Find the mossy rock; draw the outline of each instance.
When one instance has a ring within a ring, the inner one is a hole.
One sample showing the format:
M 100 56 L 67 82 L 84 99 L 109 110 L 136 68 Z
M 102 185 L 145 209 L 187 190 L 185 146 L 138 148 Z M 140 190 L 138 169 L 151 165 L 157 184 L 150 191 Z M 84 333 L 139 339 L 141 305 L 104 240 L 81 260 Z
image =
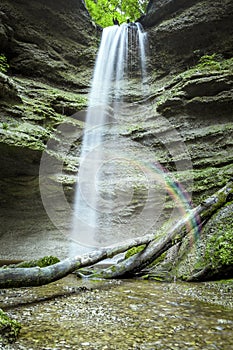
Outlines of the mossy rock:
M 203 228 L 199 238 L 194 245 L 190 245 L 191 237 L 186 237 L 181 246 L 177 260 L 177 264 L 174 265 L 174 273 L 178 279 L 188 279 L 193 276 L 200 275 L 194 279 L 201 281 L 206 280 L 228 279 L 233 277 L 233 218 L 232 216 L 233 204 L 231 201 L 217 211 L 209 220 Z M 199 274 L 203 270 L 203 274 Z
M 205 253 L 204 258 L 207 264 L 210 264 L 215 275 L 221 275 L 222 272 L 225 276 L 225 271 L 228 271 L 229 277 L 233 277 L 233 218 L 232 214 L 233 208 L 233 203 L 232 203 L 225 206 L 220 210 L 217 213 L 210 221 L 205 231 L 210 232 L 211 234 L 207 241 Z M 212 227 L 209 226 L 212 222 Z
M 0 345 L 5 345 L 8 343 L 13 343 L 16 339 L 20 331 L 21 326 L 20 323 L 15 320 L 12 320 L 5 312 L 0 309 Z

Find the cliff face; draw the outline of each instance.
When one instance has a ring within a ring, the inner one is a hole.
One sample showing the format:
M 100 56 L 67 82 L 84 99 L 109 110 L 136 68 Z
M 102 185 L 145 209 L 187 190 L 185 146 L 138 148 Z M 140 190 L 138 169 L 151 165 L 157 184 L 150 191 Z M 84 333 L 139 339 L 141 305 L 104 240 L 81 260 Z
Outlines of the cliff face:
M 0 7 L 0 52 L 5 54 L 10 65 L 8 75 L 0 74 L 1 120 L 0 158 L 1 162 L 0 181 L 3 198 L 1 215 L 2 223 L 2 247 L 7 251 L 9 244 L 5 238 L 11 234 L 14 238 L 11 250 L 15 253 L 15 246 L 18 246 L 18 257 L 22 257 L 25 252 L 25 241 L 24 233 L 32 251 L 32 242 L 37 241 L 38 237 L 47 241 L 47 247 L 43 246 L 40 253 L 35 245 L 35 255 L 40 256 L 57 250 L 59 258 L 67 254 L 66 237 L 60 235 L 57 229 L 50 223 L 41 201 L 38 180 L 38 173 L 42 154 L 46 154 L 48 165 L 61 161 L 63 168 L 61 174 L 50 174 L 50 182 L 48 188 L 63 186 L 70 201 L 73 194 L 74 177 L 78 167 L 77 155 L 79 151 L 83 125 L 80 115 L 79 120 L 69 117 L 76 112 L 85 109 L 89 83 L 100 33 L 93 25 L 81 1 L 75 0 L 62 1 L 30 0 L 2 0 Z M 209 194 L 224 185 L 232 175 L 232 107 L 233 37 L 232 28 L 233 6 L 232 1 L 190 0 L 157 0 L 149 2 L 147 15 L 140 20 L 148 33 L 149 44 L 148 77 L 149 91 L 145 104 L 149 115 L 132 113 L 121 126 L 121 138 L 118 146 L 124 148 L 130 143 L 143 152 L 152 151 L 156 160 L 169 171 L 180 172 L 188 189 L 193 195 L 194 202 L 198 203 Z M 60 220 L 68 222 L 63 226 L 69 226 L 68 218 L 69 208 L 60 208 Z M 75 141 L 70 151 L 66 153 L 68 140 L 75 134 Z M 46 144 L 49 139 L 53 142 L 48 152 Z M 59 132 L 54 134 L 56 127 Z
M 68 128 L 76 122 L 68 117 L 86 106 L 87 94 L 91 77 L 100 34 L 92 22 L 82 2 L 77 0 L 58 1 L 36 0 L 2 0 L 0 6 L 0 54 L 4 54 L 8 61 L 9 67 L 7 74 L 0 73 L 0 158 L 1 224 L 0 234 L 3 238 L 1 246 L 1 257 L 8 256 L 22 257 L 27 254 L 25 248 L 29 242 L 30 257 L 44 255 L 43 249 L 50 254 L 56 247 L 56 242 L 62 256 L 67 255 L 67 250 L 63 251 L 67 238 L 59 234 L 57 229 L 51 223 L 43 207 L 39 186 L 39 170 L 41 157 L 49 139 L 59 142 L 59 136 L 54 136 L 54 131 L 63 122 Z M 50 164 L 59 160 L 67 165 L 67 171 L 77 171 L 77 164 L 62 151 L 50 153 Z M 76 124 L 79 134 L 83 126 L 82 122 Z M 50 233 L 58 238 L 50 242 Z M 37 243 L 45 240 L 43 248 Z M 10 234 L 12 245 L 8 240 Z
M 233 5 L 231 1 L 218 1 L 214 3 L 210 1 L 197 1 L 168 0 L 164 1 L 150 1 L 148 7 L 148 14 L 141 21 L 148 31 L 150 50 L 150 58 L 149 63 L 151 74 L 150 82 L 151 86 L 151 102 L 155 105 L 156 113 L 163 116 L 178 130 L 186 145 L 191 158 L 194 172 L 194 185 L 193 192 L 197 193 L 199 197 L 207 191 L 212 192 L 227 180 L 232 174 L 232 109 L 233 105 L 232 96 L 233 47 L 232 43 L 233 37 L 232 21 L 233 15 Z M 138 137 L 143 144 L 143 132 Z M 150 141 L 153 145 L 153 135 Z
M 199 58 L 203 55 L 217 53 L 221 54 L 226 58 L 231 58 L 233 45 L 232 28 L 233 5 L 230 0 L 216 1 L 214 3 L 208 0 L 199 1 L 195 0 L 186 1 L 184 0 L 159 0 L 149 2 L 147 16 L 141 20 L 144 27 L 148 29 L 150 40 L 150 46 L 153 53 L 150 63 L 156 72 L 162 74 L 166 74 L 183 70 L 196 64 Z
M 150 1 L 148 7 L 148 14 L 142 21 L 143 25 L 148 29 L 151 56 L 150 63 L 153 74 L 150 80 L 153 87 L 151 98 L 156 107 L 156 113 L 163 116 L 178 131 L 186 146 L 192 163 L 193 182 L 192 187 L 192 199 L 197 202 L 225 184 L 233 175 L 232 163 L 233 159 L 232 139 L 233 133 L 233 54 L 233 30 L 232 26 L 233 14 L 233 3 L 229 1 L 200 1 L 167 0 L 163 1 Z M 208 263 L 212 268 L 200 278 L 220 278 L 232 276 L 232 262 L 230 258 L 233 253 L 232 248 L 232 218 L 232 207 L 231 202 L 213 217 L 201 233 L 201 239 L 198 250 L 195 245 L 190 249 L 189 237 L 182 245 L 171 250 L 163 264 L 155 269 L 155 276 L 162 278 L 166 272 L 167 278 L 182 277 L 198 274 Z M 159 124 L 151 130 L 150 144 L 158 148 L 158 144 L 152 135 L 159 134 Z M 137 138 L 140 142 L 148 145 L 148 133 L 139 132 Z M 166 166 L 170 166 L 163 155 L 160 161 Z M 227 242 L 228 249 L 222 248 L 221 241 Z
M 15 168 L 11 166 L 7 167 L 8 157 L 2 158 L 2 172 L 8 173 L 38 174 L 38 167 L 40 156 L 51 133 L 58 123 L 63 121 L 65 115 L 71 115 L 85 106 L 87 93 L 94 63 L 98 39 L 97 32 L 90 19 L 89 15 L 81 2 L 69 0 L 65 3 L 61 0 L 55 2 L 42 0 L 28 1 L 3 1 L 0 6 L 0 52 L 6 56 L 9 66 L 8 75 L 0 74 L 1 117 L 2 124 L 1 139 L 1 147 L 10 146 L 8 152 L 15 153 L 11 155 L 17 158 L 17 152 L 27 153 L 26 158 L 21 153 L 20 160 Z M 32 155 L 31 166 L 28 161 Z M 11 151 L 17 147 L 16 152 Z
M 82 86 L 88 85 L 88 80 L 84 79 L 77 79 L 77 74 L 86 72 L 89 66 L 92 66 L 95 58 L 95 29 L 90 19 L 89 15 L 81 1 L 69 0 L 65 2 L 61 0 L 55 1 L 38 0 L 28 1 L 21 0 L 11 1 L 2 0 L 0 7 L 0 32 L 1 52 L 4 52 L 10 62 L 11 73 L 25 76 L 41 78 L 50 82 L 67 85 Z

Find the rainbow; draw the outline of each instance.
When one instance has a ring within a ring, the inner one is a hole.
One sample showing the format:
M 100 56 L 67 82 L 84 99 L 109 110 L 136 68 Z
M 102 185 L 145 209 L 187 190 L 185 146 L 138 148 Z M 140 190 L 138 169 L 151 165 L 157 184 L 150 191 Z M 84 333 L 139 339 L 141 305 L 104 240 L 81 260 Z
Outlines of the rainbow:
M 188 220 L 186 226 L 188 232 L 192 232 L 194 241 L 195 243 L 199 239 L 201 228 L 202 227 L 201 222 L 199 215 L 195 213 L 194 208 L 191 197 L 180 182 L 179 182 L 172 176 L 170 172 L 157 162 L 151 165 L 151 167 L 159 176 L 160 181 L 163 185 L 170 198 L 172 198 L 174 202 L 176 202 L 180 213 L 184 218 L 188 213 L 190 216 L 190 220 Z M 193 212 L 193 216 L 189 214 Z

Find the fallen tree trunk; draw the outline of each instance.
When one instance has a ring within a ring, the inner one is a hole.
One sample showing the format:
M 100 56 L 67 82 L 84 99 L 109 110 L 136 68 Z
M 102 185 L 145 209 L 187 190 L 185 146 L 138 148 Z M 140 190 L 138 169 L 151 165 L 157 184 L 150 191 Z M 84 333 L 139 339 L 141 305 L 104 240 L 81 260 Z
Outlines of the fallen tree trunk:
M 102 271 L 99 276 L 105 278 L 111 278 L 120 277 L 137 271 L 143 268 L 149 264 L 172 246 L 180 241 L 191 231 L 186 229 L 187 223 L 193 220 L 197 223 L 197 216 L 202 221 L 210 216 L 218 209 L 225 204 L 233 193 L 233 183 L 231 180 L 227 185 L 190 212 L 174 226 L 169 231 L 164 237 L 158 239 L 158 235 L 149 235 L 135 239 L 120 246 L 106 248 L 96 251 L 84 255 L 66 259 L 53 265 L 42 268 L 38 267 L 28 268 L 8 268 L 0 269 L 0 288 L 26 287 L 33 286 L 38 286 L 50 283 L 62 278 L 76 270 L 85 267 L 93 265 L 102 260 L 112 257 L 129 249 L 140 245 L 147 244 L 147 247 L 141 252 L 109 269 Z
M 90 277 L 111 278 L 117 278 L 128 275 L 133 275 L 137 272 L 148 266 L 166 251 L 174 245 L 182 241 L 182 239 L 192 231 L 187 229 L 187 224 L 191 221 L 196 222 L 196 228 L 199 232 L 201 229 L 202 223 L 210 217 L 228 201 L 232 199 L 233 191 L 233 181 L 231 180 L 228 184 L 207 199 L 193 210 L 184 218 L 171 228 L 167 234 L 159 240 L 153 240 L 146 246 L 144 250 L 123 261 L 112 267 L 106 269 L 90 276 Z
M 66 276 L 76 270 L 80 268 L 93 265 L 100 261 L 105 259 L 110 258 L 131 248 L 143 244 L 147 244 L 154 239 L 154 235 L 148 235 L 141 238 L 137 238 L 129 242 L 126 242 L 120 246 L 106 248 L 86 254 L 82 256 L 78 256 L 71 258 L 69 258 L 55 264 L 42 268 L 38 267 L 26 268 L 4 268 L 0 269 L 0 288 L 12 288 L 21 287 L 38 286 L 47 284 L 53 282 L 62 278 Z

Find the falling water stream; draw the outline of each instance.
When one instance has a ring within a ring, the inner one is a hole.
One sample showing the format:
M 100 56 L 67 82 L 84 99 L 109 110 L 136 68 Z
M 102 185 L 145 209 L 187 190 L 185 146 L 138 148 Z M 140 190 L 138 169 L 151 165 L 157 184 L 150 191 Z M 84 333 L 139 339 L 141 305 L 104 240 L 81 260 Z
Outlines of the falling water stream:
M 108 27 L 103 29 L 102 37 L 95 65 L 86 117 L 86 123 L 82 145 L 77 189 L 75 198 L 72 237 L 73 242 L 77 242 L 88 250 L 94 247 L 104 246 L 114 243 L 117 236 L 116 222 L 120 220 L 123 214 L 123 202 L 129 201 L 132 196 L 126 189 L 121 197 L 114 187 L 120 177 L 126 177 L 129 185 L 130 181 L 126 168 L 127 156 L 116 155 L 119 137 L 115 127 L 119 122 L 119 117 L 122 112 L 124 90 L 129 88 L 127 84 L 135 75 L 141 83 L 142 93 L 146 75 L 146 34 L 139 23 L 131 23 Z M 73 244 L 70 255 L 75 255 L 77 251 L 77 245 Z M 127 233 L 127 228 L 120 239 Z M 108 188 L 104 188 L 107 182 Z

